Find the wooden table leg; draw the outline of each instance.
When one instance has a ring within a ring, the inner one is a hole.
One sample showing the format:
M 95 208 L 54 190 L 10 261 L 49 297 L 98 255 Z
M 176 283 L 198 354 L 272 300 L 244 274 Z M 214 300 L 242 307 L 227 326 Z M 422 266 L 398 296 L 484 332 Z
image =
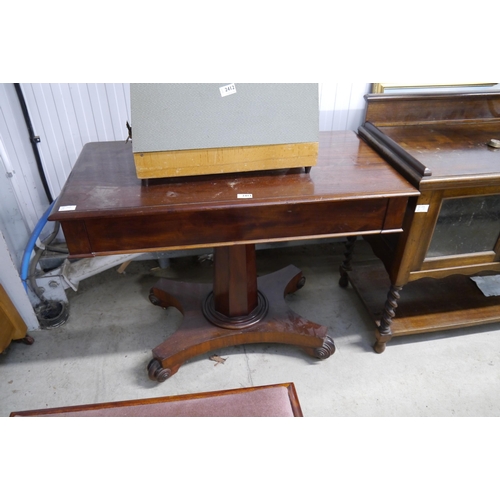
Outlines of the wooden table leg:
M 183 283 L 161 278 L 150 291 L 150 299 L 153 304 L 166 308 L 175 306 L 183 315 L 183 321 L 180 328 L 170 337 L 153 350 L 153 358 L 148 367 L 148 374 L 150 379 L 162 382 L 175 373 L 186 360 L 206 352 L 229 346 L 254 343 L 280 343 L 300 346 L 309 354 L 320 359 L 326 359 L 336 350 L 333 341 L 327 334 L 327 328 L 309 321 L 294 313 L 285 303 L 285 295 L 294 292 L 303 286 L 305 280 L 300 270 L 293 265 L 257 279 L 255 245 L 237 245 L 215 249 L 214 262 L 214 284 Z
M 351 263 L 353 255 L 355 245 L 357 238 L 356 236 L 348 236 L 345 245 L 344 259 L 342 263 L 339 268 L 340 277 L 339 280 L 339 285 L 344 288 L 348 286 L 348 272 L 352 270 Z

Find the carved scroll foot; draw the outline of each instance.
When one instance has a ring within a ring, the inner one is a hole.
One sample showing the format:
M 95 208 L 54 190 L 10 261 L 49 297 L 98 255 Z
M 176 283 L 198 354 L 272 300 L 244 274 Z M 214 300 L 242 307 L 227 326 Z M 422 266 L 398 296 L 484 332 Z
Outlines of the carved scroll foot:
M 199 355 L 229 346 L 262 343 L 274 343 L 294 345 L 308 351 L 309 355 L 321 359 L 327 359 L 335 350 L 333 340 L 327 336 L 327 327 L 312 322 L 296 314 L 287 304 L 285 296 L 298 290 L 304 285 L 305 281 L 301 271 L 294 266 L 289 266 L 281 270 L 258 278 L 258 291 L 266 300 L 265 316 L 256 321 L 241 325 L 227 324 L 223 327 L 213 322 L 204 309 L 207 299 L 213 291 L 211 284 L 185 283 L 161 278 L 151 290 L 149 298 L 152 303 L 163 308 L 174 307 L 182 313 L 183 319 L 179 329 L 153 350 L 153 358 L 148 365 L 147 372 L 151 380 L 161 382 L 171 378 L 185 361 Z M 231 318 L 239 323 L 240 317 Z
M 321 346 L 314 348 L 305 348 L 303 349 L 307 354 L 320 360 L 324 360 L 328 358 L 335 353 L 336 349 L 333 339 L 330 336 L 326 335 Z
M 386 343 L 391 340 L 393 335 L 392 332 L 391 327 L 400 296 L 400 292 L 403 287 L 401 286 L 391 285 L 387 297 L 379 327 L 376 333 L 376 337 L 377 339 L 374 348 L 375 352 L 382 353 L 385 349 Z
M 344 260 L 340 266 L 339 269 L 340 276 L 339 281 L 339 286 L 344 288 L 348 286 L 348 271 L 351 271 L 351 263 L 355 244 L 357 237 L 355 236 L 348 236 L 345 245 Z
M 322 346 L 315 349 L 314 350 L 315 357 L 322 360 L 326 359 L 333 355 L 336 349 L 333 339 L 327 335 L 325 338 Z

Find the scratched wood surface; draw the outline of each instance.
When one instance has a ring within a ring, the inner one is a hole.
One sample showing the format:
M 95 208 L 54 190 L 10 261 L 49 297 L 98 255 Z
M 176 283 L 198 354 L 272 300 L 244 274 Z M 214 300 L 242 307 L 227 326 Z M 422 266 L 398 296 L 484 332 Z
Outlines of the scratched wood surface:
M 155 180 L 145 187 L 136 176 L 131 145 L 123 142 L 90 143 L 85 146 L 52 212 L 50 220 L 60 220 L 71 253 L 75 256 L 141 251 L 151 249 L 222 245 L 227 243 L 268 241 L 400 229 L 408 197 L 418 195 L 416 190 L 352 132 L 321 132 L 317 165 L 308 173 L 301 169 L 288 169 L 273 171 Z
M 403 147 L 406 151 L 431 170 L 432 176 L 424 182 L 431 183 L 438 178 L 455 177 L 473 175 L 477 177 L 482 174 L 495 174 L 500 180 L 500 150 L 492 148 L 487 145 L 489 140 L 496 137 L 500 138 L 500 121 L 494 123 L 470 124 L 466 125 L 453 123 L 430 126 L 419 125 L 404 127 L 383 127 L 384 133 Z
M 431 171 L 432 175 L 422 178 L 421 189 L 434 189 L 438 186 L 449 184 L 454 185 L 458 182 L 467 182 L 467 178 L 474 178 L 476 186 L 485 178 L 486 182 L 495 181 L 500 184 L 500 150 L 487 146 L 490 139 L 500 139 L 500 93 L 397 95 L 367 95 L 366 120 L 380 129 L 384 134 Z

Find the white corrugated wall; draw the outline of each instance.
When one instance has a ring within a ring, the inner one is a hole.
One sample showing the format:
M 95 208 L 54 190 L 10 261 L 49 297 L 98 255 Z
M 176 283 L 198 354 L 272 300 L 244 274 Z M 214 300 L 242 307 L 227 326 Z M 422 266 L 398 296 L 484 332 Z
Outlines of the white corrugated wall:
M 48 84 L 32 84 L 21 84 L 35 133 L 41 140 L 38 146 L 51 193 L 54 198 L 58 196 L 83 146 L 89 142 L 123 140 L 127 137 L 126 122 L 130 120 L 130 99 L 129 84 L 76 84 L 70 83 Z
M 369 92 L 371 84 L 367 83 L 320 83 L 319 88 L 320 126 L 320 131 L 345 130 L 357 130 L 362 121 L 365 109 L 365 103 L 364 96 Z

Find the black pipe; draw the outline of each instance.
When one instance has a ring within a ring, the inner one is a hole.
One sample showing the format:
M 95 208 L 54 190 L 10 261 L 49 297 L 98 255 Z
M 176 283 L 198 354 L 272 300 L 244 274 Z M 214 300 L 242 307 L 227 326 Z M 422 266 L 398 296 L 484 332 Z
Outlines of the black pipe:
M 35 136 L 30 116 L 29 115 L 26 103 L 21 87 L 19 83 L 14 83 L 14 85 L 21 107 L 28 131 L 30 141 L 32 145 L 33 150 L 39 173 L 46 195 L 50 204 L 53 202 L 53 199 L 48 185 L 40 155 L 38 149 L 37 144 L 40 140 L 39 137 Z

